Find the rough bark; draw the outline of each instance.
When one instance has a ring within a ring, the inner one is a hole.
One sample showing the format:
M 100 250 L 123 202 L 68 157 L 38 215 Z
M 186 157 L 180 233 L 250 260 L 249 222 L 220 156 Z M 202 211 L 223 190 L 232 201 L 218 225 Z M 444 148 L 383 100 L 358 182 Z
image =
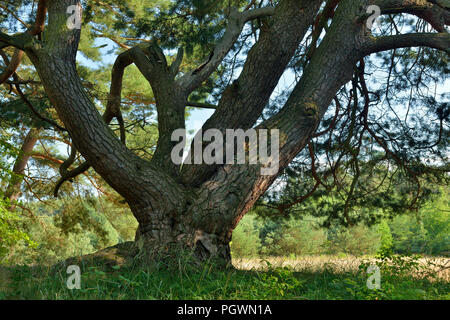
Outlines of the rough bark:
M 24 139 L 21 147 L 20 152 L 14 164 L 12 171 L 13 175 L 11 179 L 4 195 L 6 199 L 10 201 L 12 209 L 14 206 L 14 202 L 19 198 L 21 194 L 21 190 L 20 190 L 24 177 L 25 170 L 29 160 L 32 156 L 32 152 L 37 142 L 39 137 L 40 129 L 30 129 Z

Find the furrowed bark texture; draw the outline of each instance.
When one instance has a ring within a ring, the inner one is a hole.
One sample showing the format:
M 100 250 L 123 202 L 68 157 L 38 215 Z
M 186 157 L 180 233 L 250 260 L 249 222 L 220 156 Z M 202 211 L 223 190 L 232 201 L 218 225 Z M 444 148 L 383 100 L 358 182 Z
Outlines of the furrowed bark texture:
M 85 92 L 76 70 L 75 57 L 81 30 L 68 30 L 66 24 L 66 8 L 79 2 L 74 0 L 48 0 L 49 24 L 42 41 L 28 39 L 26 45 L 21 39 L 20 44 L 35 65 L 47 93 L 70 134 L 76 148 L 105 180 L 127 200 L 140 225 L 136 234 L 137 243 L 146 255 L 155 257 L 160 254 L 176 255 L 177 250 L 193 250 L 201 261 L 214 257 L 226 265 L 231 260 L 229 245 L 234 228 L 243 216 L 276 179 L 278 174 L 267 176 L 261 175 L 261 165 L 197 165 L 183 166 L 183 171 L 169 160 L 174 143 L 169 140 L 174 129 L 184 128 L 184 110 L 189 94 L 208 78 L 231 48 L 246 22 L 259 16 L 267 21 L 258 40 L 251 49 L 239 78 L 225 90 L 215 113 L 205 125 L 203 129 L 247 129 L 254 126 L 297 48 L 317 16 L 322 1 L 300 0 L 281 0 L 276 8 L 264 8 L 242 13 L 233 10 L 229 17 L 234 24 L 229 27 L 204 69 L 176 77 L 182 58 L 182 49 L 173 66 L 168 66 L 162 50 L 154 44 L 139 45 L 120 55 L 113 68 L 110 98 L 108 105 L 109 118 L 117 116 L 120 111 L 120 100 L 123 70 L 133 62 L 148 81 L 155 95 L 158 113 L 159 137 L 158 145 L 152 161 L 146 161 L 138 157 L 123 144 L 109 127 Z M 370 1 L 341 0 L 324 38 L 314 52 L 290 97 L 279 113 L 257 127 L 280 130 L 280 173 L 305 146 L 316 129 L 337 91 L 351 79 L 355 64 L 366 55 L 398 45 L 391 39 L 374 40 L 361 20 Z M 428 41 L 422 41 L 417 37 L 402 39 L 401 45 L 431 45 L 440 48 L 448 47 L 448 38 L 444 35 Z M 380 1 L 387 10 L 399 1 Z M 0 40 L 14 43 L 15 38 L 0 34 Z M 424 15 L 424 9 L 417 12 Z M 414 10 L 409 6 L 407 12 Z

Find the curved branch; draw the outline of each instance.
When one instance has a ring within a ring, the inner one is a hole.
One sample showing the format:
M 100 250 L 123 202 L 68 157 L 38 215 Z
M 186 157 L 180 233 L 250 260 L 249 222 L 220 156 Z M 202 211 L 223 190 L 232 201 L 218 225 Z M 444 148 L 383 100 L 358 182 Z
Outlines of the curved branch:
M 28 32 L 32 35 L 37 35 L 44 31 L 45 20 L 47 12 L 47 0 L 40 0 L 38 4 L 37 12 L 35 22 L 32 28 Z
M 121 96 L 122 92 L 123 78 L 126 67 L 134 63 L 142 74 L 152 85 L 156 96 L 158 93 L 158 83 L 160 79 L 166 76 L 164 70 L 167 66 L 165 57 L 161 49 L 157 48 L 154 44 L 146 44 L 138 45 L 122 53 L 117 57 L 112 69 L 111 76 L 111 81 L 109 98 L 103 118 L 108 125 L 115 117 L 120 124 L 121 140 L 125 145 L 126 141 L 124 122 L 121 110 Z M 181 63 L 183 53 L 180 53 L 171 68 L 178 68 L 176 64 Z
M 179 85 L 187 92 L 191 92 L 194 90 L 214 72 L 226 56 L 238 39 L 246 23 L 251 20 L 273 15 L 275 12 L 275 8 L 269 7 L 259 8 L 245 11 L 241 13 L 235 8 L 233 7 L 229 9 L 229 22 L 224 34 L 215 47 L 208 60 L 204 64 L 180 78 L 178 81 Z
M 64 176 L 59 179 L 54 189 L 54 196 L 58 198 L 58 193 L 60 188 L 64 182 L 69 181 L 70 181 L 79 175 L 84 173 L 85 172 L 90 169 L 91 165 L 87 162 L 85 162 L 75 169 L 71 171 L 68 171 Z
M 78 167 L 68 172 L 69 167 L 74 163 L 77 151 L 75 147 L 72 144 L 71 153 L 68 159 L 62 163 L 59 170 L 61 175 L 61 177 L 56 184 L 54 188 L 54 196 L 58 197 L 59 190 L 63 183 L 67 181 L 70 181 L 79 175 L 84 173 L 91 168 L 91 164 L 87 161 L 83 163 Z M 115 116 L 119 122 L 120 128 L 120 134 L 121 140 L 125 145 L 126 135 L 125 137 L 126 132 L 125 129 L 124 122 L 119 106 L 119 113 L 112 113 L 110 108 L 105 111 L 103 118 L 108 125 Z
M 363 45 L 363 54 L 368 55 L 374 53 L 398 48 L 413 47 L 423 46 L 438 49 L 450 53 L 450 34 L 446 33 L 413 33 L 411 34 L 406 34 L 371 38 L 367 43 Z
M 179 48 L 178 51 L 177 55 L 175 60 L 170 67 L 170 70 L 174 77 L 178 74 L 179 70 L 183 60 L 184 54 L 184 52 L 183 48 Z
M 222 130 L 233 128 L 247 129 L 253 126 L 267 104 L 273 91 L 295 52 L 314 20 L 320 8 L 321 1 L 313 1 L 285 0 L 279 2 L 269 25 L 264 25 L 258 40 L 252 47 L 248 54 L 241 73 L 237 79 L 225 89 L 219 102 L 217 110 L 206 122 L 203 127 L 204 131 L 212 128 Z M 183 180 L 186 185 L 201 184 L 214 174 L 218 167 L 213 165 L 183 165 L 182 172 Z
M 446 32 L 445 26 L 450 24 L 450 8 L 439 5 L 437 1 L 431 0 L 427 1 L 423 0 L 377 0 L 374 4 L 379 6 L 382 10 L 382 14 L 390 14 L 407 13 L 412 14 L 428 22 L 435 29 L 439 32 Z
M 12 57 L 10 61 L 7 61 L 6 57 L 7 56 L 2 54 L 2 56 L 7 66 L 5 70 L 0 74 L 0 85 L 4 83 L 15 73 L 19 66 L 21 62 L 24 55 L 24 51 L 21 50 L 16 48 Z
M 36 144 L 39 139 L 39 133 L 42 129 L 36 129 L 32 128 L 34 129 L 30 129 L 23 141 L 20 152 L 14 164 L 13 171 L 12 169 L 13 175 L 10 181 L 5 193 L 5 197 L 9 199 L 12 203 L 19 198 L 20 194 L 20 188 L 22 181 L 23 183 L 25 169 L 29 160 L 31 156 L 32 151 Z
M 141 53 L 142 55 L 141 46 L 136 46 L 122 53 L 117 57 L 112 69 L 110 92 L 108 101 L 105 112 L 103 115 L 103 120 L 109 125 L 114 118 L 117 118 L 120 128 L 120 138 L 123 143 L 126 144 L 126 132 L 123 117 L 121 111 L 121 98 L 123 79 L 125 68 L 134 63 L 139 59 L 144 62 L 144 59 L 138 54 Z M 54 191 L 54 196 L 58 198 L 58 193 L 60 188 L 64 182 L 69 181 L 88 170 L 91 166 L 87 160 L 78 167 L 70 171 L 67 169 L 75 162 L 75 158 L 77 150 L 72 145 L 71 154 L 67 160 L 61 165 L 60 170 L 61 177 L 55 186 Z
M 117 118 L 120 126 L 121 132 L 121 140 L 125 145 L 126 141 L 126 136 L 122 133 L 124 130 L 122 113 L 121 112 L 121 100 L 122 86 L 124 71 L 126 67 L 133 63 L 133 60 L 131 56 L 131 50 L 128 50 L 118 56 L 113 66 L 112 73 L 109 98 L 103 118 L 108 125 L 111 122 L 113 118 Z

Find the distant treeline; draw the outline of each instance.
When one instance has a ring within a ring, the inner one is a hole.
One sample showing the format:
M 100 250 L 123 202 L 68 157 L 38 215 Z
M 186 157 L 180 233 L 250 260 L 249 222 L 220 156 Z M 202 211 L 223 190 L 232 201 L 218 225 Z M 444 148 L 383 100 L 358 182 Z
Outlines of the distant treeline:
M 232 249 L 234 256 L 244 257 L 267 256 L 289 256 L 329 254 L 345 254 L 357 256 L 375 254 L 381 247 L 391 247 L 395 253 L 419 253 L 429 255 L 448 255 L 450 251 L 450 208 L 448 194 L 444 192 L 439 198 L 431 201 L 418 211 L 396 217 L 391 220 L 384 220 L 377 224 L 370 227 L 362 224 L 347 228 L 340 226 L 332 226 L 328 228 L 320 227 L 321 219 L 311 216 L 303 216 L 299 219 L 282 220 L 262 219 L 254 214 L 249 214 L 244 217 L 233 234 Z
M 231 246 L 233 257 L 295 256 L 329 254 L 362 256 L 375 254 L 381 247 L 391 247 L 396 253 L 420 253 L 430 255 L 448 255 L 450 248 L 450 215 L 448 194 L 444 192 L 417 212 L 399 216 L 391 220 L 383 220 L 379 223 L 370 227 L 362 224 L 347 228 L 338 225 L 327 228 L 320 227 L 321 218 L 305 215 L 290 220 L 262 218 L 252 212 L 243 218 L 234 232 Z M 79 197 L 31 203 L 26 210 L 19 207 L 14 211 L 7 211 L 3 203 L 2 215 L 8 215 L 8 229 L 0 228 L 4 238 L 0 246 L 0 263 L 21 264 L 41 263 L 50 264 L 69 257 L 87 254 L 118 243 L 133 240 L 137 226 L 137 222 L 126 205 L 120 202 L 111 202 L 109 198 Z M 15 228 L 21 233 L 10 233 Z M 9 235 L 10 241 L 5 241 Z M 15 214 L 15 219 L 10 218 Z

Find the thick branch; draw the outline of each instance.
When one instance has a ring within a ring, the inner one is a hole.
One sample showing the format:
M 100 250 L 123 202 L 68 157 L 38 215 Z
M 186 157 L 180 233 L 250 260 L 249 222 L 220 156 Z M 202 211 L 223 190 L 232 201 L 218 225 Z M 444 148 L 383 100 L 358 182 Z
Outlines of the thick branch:
M 80 35 L 80 30 L 67 28 L 66 19 L 60 19 L 66 16 L 67 6 L 75 4 L 80 5 L 80 1 L 68 0 L 49 1 L 49 19 L 48 30 L 43 42 L 41 49 L 33 51 L 29 56 L 37 71 L 47 94 L 69 132 L 75 147 L 107 183 L 124 197 L 133 206 L 148 207 L 152 206 L 162 210 L 184 205 L 177 200 L 185 194 L 182 186 L 177 186 L 169 176 L 145 160 L 140 158 L 125 146 L 103 119 L 87 94 L 77 73 L 76 64 L 76 56 Z M 161 194 L 159 190 L 168 190 L 174 194 L 163 203 L 160 202 Z
M 25 46 L 25 42 L 22 35 L 17 35 L 11 36 L 5 33 L 0 31 L 0 41 L 2 44 L 2 46 L 3 48 L 7 46 L 12 46 L 19 49 L 23 49 Z
M 38 4 L 37 12 L 34 25 L 33 26 L 28 32 L 32 35 L 36 35 L 44 31 L 45 20 L 47 12 L 47 0 L 40 0 Z
M 224 34 L 215 47 L 215 48 L 208 60 L 200 67 L 180 78 L 179 81 L 180 86 L 186 91 L 190 93 L 211 75 L 217 68 L 231 49 L 239 37 L 243 29 L 246 22 L 254 19 L 274 15 L 275 9 L 271 7 L 264 7 L 266 8 L 261 8 L 245 11 L 241 13 L 235 8 L 231 8 L 229 14 L 229 22 Z
M 0 74 L 0 85 L 7 81 L 16 71 L 18 68 L 24 55 L 24 51 L 23 51 L 19 49 L 15 49 L 12 57 L 10 61 L 8 63 L 7 61 L 4 56 L 3 56 L 5 63 L 7 66 L 5 70 Z
M 28 162 L 31 156 L 32 151 L 37 143 L 40 129 L 30 129 L 23 141 L 20 153 L 16 160 L 12 171 L 13 175 L 5 193 L 5 197 L 9 199 L 12 203 L 20 197 L 20 187 L 23 180 L 23 176 Z
M 407 13 L 412 14 L 426 21 L 431 25 L 439 32 L 446 32 L 445 26 L 450 24 L 450 8 L 441 6 L 437 4 L 437 1 L 415 0 L 378 0 L 374 3 L 381 8 L 383 14 L 390 14 Z
M 203 127 L 204 131 L 213 128 L 221 130 L 230 129 L 247 129 L 254 125 L 264 108 L 267 104 L 283 73 L 318 12 L 322 1 L 314 1 L 284 0 L 279 3 L 276 8 L 270 24 L 263 26 L 259 39 L 249 52 L 241 74 L 224 92 L 219 103 L 217 110 Z M 198 165 L 183 165 L 183 178 L 186 184 L 192 185 L 205 181 L 217 168 L 216 166 Z
M 70 181 L 79 175 L 83 174 L 84 173 L 91 168 L 91 165 L 87 162 L 85 162 L 76 168 L 70 171 L 65 172 L 63 176 L 59 179 L 55 186 L 54 191 L 54 197 L 58 197 L 59 190 L 63 183 L 67 181 Z
M 122 86 L 124 71 L 126 67 L 133 63 L 133 60 L 130 53 L 132 51 L 126 51 L 118 56 L 114 64 L 112 69 L 112 73 L 109 97 L 104 115 L 102 116 L 107 124 L 109 124 L 115 116 L 117 119 L 121 118 L 121 98 Z M 125 143 L 124 139 L 121 141 Z
M 200 191 L 197 196 L 198 202 L 207 207 L 207 213 L 233 229 L 242 217 L 253 205 L 256 201 L 270 186 L 274 182 L 278 175 L 297 155 L 306 146 L 339 89 L 350 80 L 353 74 L 353 68 L 360 58 L 359 46 L 364 37 L 363 26 L 355 22 L 361 13 L 358 0 L 348 0 L 340 3 L 335 14 L 335 21 L 320 44 L 306 67 L 302 76 L 282 110 L 277 114 L 261 124 L 255 129 L 280 129 L 279 152 L 280 157 L 273 175 L 263 175 L 260 169 L 265 165 L 226 165 L 218 169 L 216 173 L 200 186 Z M 222 204 L 231 202 L 236 209 L 230 212 L 228 207 Z M 220 190 L 230 190 L 222 198 Z M 222 207 L 227 208 L 228 212 L 220 212 Z M 225 215 L 227 219 L 220 218 Z M 202 226 L 206 229 L 208 225 Z
M 183 60 L 184 55 L 184 51 L 183 48 L 179 48 L 177 54 L 175 61 L 174 61 L 170 67 L 170 70 L 174 77 L 178 74 L 179 70 Z
M 366 43 L 363 47 L 364 54 L 367 55 L 374 53 L 398 48 L 415 47 L 421 46 L 433 48 L 445 51 L 450 54 L 450 34 L 446 33 L 440 33 L 436 34 L 432 33 L 415 33 L 411 34 L 407 34 L 387 36 L 373 38 Z
M 175 81 L 176 72 L 182 60 L 183 50 L 179 50 L 178 55 L 174 63 L 169 67 L 165 56 L 162 50 L 155 43 L 146 43 L 135 46 L 131 49 L 126 51 L 119 55 L 113 67 L 110 94 L 105 116 L 107 122 L 116 117 L 121 125 L 121 136 L 124 136 L 124 129 L 122 117 L 120 111 L 122 85 L 124 72 L 125 68 L 131 64 L 134 63 L 142 74 L 147 80 L 151 86 L 155 97 L 158 116 L 159 139 L 157 147 L 152 160 L 164 168 L 167 167 L 173 173 L 177 173 L 170 159 L 170 151 L 173 146 L 173 143 L 170 138 L 173 131 L 184 127 L 185 105 L 187 98 L 187 94 L 180 90 Z

